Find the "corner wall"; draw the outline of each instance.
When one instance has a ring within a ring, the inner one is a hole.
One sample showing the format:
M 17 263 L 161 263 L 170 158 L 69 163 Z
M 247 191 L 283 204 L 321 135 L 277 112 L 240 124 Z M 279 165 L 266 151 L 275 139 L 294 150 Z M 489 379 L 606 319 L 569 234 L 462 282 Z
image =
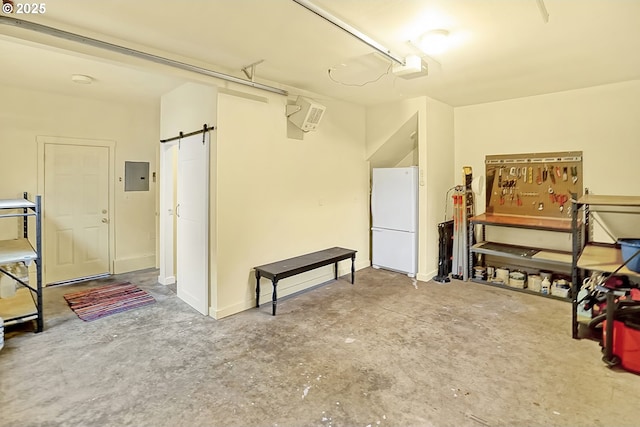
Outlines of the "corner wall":
M 260 92 L 245 97 L 241 93 L 223 92 L 219 95 L 218 114 L 218 241 L 218 269 L 217 308 L 213 316 L 221 318 L 255 306 L 255 279 L 252 267 L 336 246 L 357 250 L 356 269 L 369 267 L 368 234 L 368 171 L 365 159 L 365 108 L 334 100 L 316 99 L 328 108 L 317 131 L 305 133 L 303 140 L 287 138 L 286 97 Z M 332 265 L 282 280 L 278 285 L 278 296 L 282 297 L 333 279 Z M 261 304 L 271 300 L 271 282 L 262 278 Z M 350 263 L 341 262 L 339 275 L 350 273 Z
M 111 172 L 116 179 L 111 190 L 115 196 L 115 211 L 112 216 L 115 233 L 113 268 L 116 273 L 154 267 L 156 250 L 155 211 L 155 182 L 151 181 L 149 192 L 124 192 L 124 161 L 150 161 L 150 172 L 156 172 L 156 151 L 159 138 L 159 118 L 157 102 L 145 102 L 125 100 L 118 102 L 98 100 L 87 97 L 75 97 L 8 86 L 0 86 L 2 101 L 0 105 L 0 151 L 3 162 L 0 183 L 0 198 L 15 198 L 25 191 L 32 195 L 37 193 L 37 136 L 49 136 L 116 141 L 115 170 Z M 0 226 L 0 239 L 16 238 L 16 228 L 5 225 L 11 221 L 4 221 Z
M 439 246 L 438 224 L 445 220 L 445 210 L 447 214 L 446 221 L 453 217 L 451 202 L 447 197 L 448 190 L 458 184 L 462 184 L 462 168 L 454 168 L 454 109 L 449 105 L 427 97 L 426 102 L 426 142 L 425 146 L 426 158 L 422 161 L 426 163 L 425 171 L 427 186 L 424 196 L 425 221 L 424 225 L 428 237 L 423 243 L 421 260 L 424 264 L 421 270 L 424 274 L 419 278 L 424 281 L 431 280 L 437 273 L 438 268 Z
M 427 97 L 419 97 L 397 102 L 368 107 L 366 113 L 367 158 L 377 151 L 390 137 L 414 115 L 418 114 L 418 154 L 420 175 L 419 184 L 418 274 L 416 278 L 421 281 L 429 281 L 436 275 L 438 260 L 438 235 L 437 224 L 442 221 L 446 202 L 445 198 L 447 189 L 454 185 L 453 160 L 454 149 L 453 126 L 453 108 L 445 104 Z
M 368 247 L 368 171 L 365 159 L 364 108 L 333 100 L 317 100 L 328 108 L 318 130 L 305 134 L 303 140 L 287 138 L 286 97 L 245 88 L 236 89 L 208 87 L 191 83 L 182 86 L 162 97 L 162 138 L 174 136 L 181 130 L 185 132 L 201 128 L 203 123 L 211 123 L 212 113 L 217 130 L 211 134 L 216 143 L 211 147 L 210 244 L 210 316 L 220 318 L 255 307 L 255 278 L 252 267 L 335 246 L 341 246 L 357 250 L 356 269 L 370 266 Z M 333 267 L 327 266 L 283 280 L 278 284 L 278 298 L 301 291 L 333 279 Z M 271 283 L 262 279 L 261 303 L 271 301 Z M 338 274 L 350 273 L 350 263 L 342 262 Z
M 638 195 L 638 162 L 640 152 L 640 80 L 625 82 L 531 97 L 456 108 L 454 112 L 455 118 L 455 158 L 456 170 L 467 164 L 473 166 L 474 171 L 485 171 L 484 161 L 485 155 L 496 154 L 527 153 L 561 151 L 583 151 L 584 186 L 595 194 Z M 478 212 L 485 212 L 485 194 L 476 197 Z
M 185 134 L 202 128 L 204 124 L 217 127 L 217 104 L 218 90 L 216 86 L 191 83 L 186 83 L 161 97 L 161 117 L 160 126 L 162 139 L 168 139 L 177 136 L 182 132 Z M 161 152 L 162 173 L 167 174 L 170 170 L 171 176 L 161 176 L 169 193 L 161 194 L 159 198 L 160 234 L 161 245 L 160 252 L 160 283 L 169 284 L 175 282 L 175 274 L 173 267 L 176 250 L 174 237 L 175 229 L 175 218 L 173 214 L 175 204 L 173 187 L 176 155 L 177 150 Z M 216 299 L 217 279 L 217 233 L 215 225 L 217 220 L 216 200 L 217 178 L 217 131 L 211 131 L 210 136 L 209 209 L 209 282 L 205 285 L 209 287 L 209 314 L 214 313 L 217 305 Z

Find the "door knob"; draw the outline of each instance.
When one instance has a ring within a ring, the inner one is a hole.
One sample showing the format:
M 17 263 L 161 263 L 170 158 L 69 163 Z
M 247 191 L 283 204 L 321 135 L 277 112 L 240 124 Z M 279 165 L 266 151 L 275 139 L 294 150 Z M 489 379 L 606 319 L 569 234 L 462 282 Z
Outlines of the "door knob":
M 107 223 L 110 221 L 106 218 L 102 218 L 101 222 L 103 223 Z

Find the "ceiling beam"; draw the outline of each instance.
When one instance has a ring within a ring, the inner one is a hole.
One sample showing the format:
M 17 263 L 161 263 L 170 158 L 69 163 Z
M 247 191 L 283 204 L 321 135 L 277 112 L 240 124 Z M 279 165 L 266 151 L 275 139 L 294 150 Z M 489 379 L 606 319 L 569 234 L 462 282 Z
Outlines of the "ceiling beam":
M 247 80 L 212 70 L 175 60 L 118 45 L 40 24 L 0 15 L 0 24 L 20 28 L 63 39 L 106 50 L 168 66 L 235 83 L 274 93 L 285 96 L 289 93 L 282 89 Z
M 328 12 L 307 0 L 291 0 L 334 25 L 371 47 L 386 57 L 403 66 L 406 65 L 404 58 L 392 53 L 391 50 L 379 43 L 360 31 Z

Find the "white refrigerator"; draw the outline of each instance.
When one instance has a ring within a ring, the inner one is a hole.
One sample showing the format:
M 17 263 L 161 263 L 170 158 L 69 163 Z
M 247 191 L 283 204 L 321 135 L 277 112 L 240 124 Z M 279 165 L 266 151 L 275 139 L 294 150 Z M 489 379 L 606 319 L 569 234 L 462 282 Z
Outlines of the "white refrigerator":
M 413 278 L 417 272 L 418 259 L 417 255 L 418 249 L 417 231 L 418 225 L 418 167 L 406 167 L 404 168 L 374 168 L 372 174 L 371 210 L 372 218 L 372 264 L 374 268 L 382 268 L 404 273 Z

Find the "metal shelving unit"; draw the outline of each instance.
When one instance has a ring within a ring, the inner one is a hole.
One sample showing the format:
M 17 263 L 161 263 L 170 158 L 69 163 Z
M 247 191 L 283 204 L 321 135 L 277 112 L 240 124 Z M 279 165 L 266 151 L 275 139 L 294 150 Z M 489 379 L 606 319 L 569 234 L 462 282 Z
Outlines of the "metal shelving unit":
M 469 223 L 469 242 L 473 241 L 476 235 L 476 227 L 481 226 L 480 241 L 469 247 L 469 276 L 472 281 L 488 285 L 570 302 L 570 298 L 564 298 L 553 295 L 546 295 L 526 289 L 516 288 L 475 278 L 472 270 L 475 263 L 475 254 L 482 254 L 497 257 L 515 265 L 525 263 L 529 265 L 553 266 L 562 267 L 568 269 L 572 264 L 572 253 L 541 248 L 500 243 L 487 241 L 485 226 L 504 227 L 544 231 L 564 233 L 572 233 L 572 221 L 568 219 L 537 217 L 531 216 L 484 213 L 470 218 Z
M 41 201 L 41 196 L 36 196 L 34 201 L 29 201 L 26 191 L 23 199 L 0 199 L 0 219 L 16 217 L 21 218 L 22 224 L 22 238 L 10 240 L 0 240 L 0 266 L 12 263 L 22 262 L 28 266 L 33 262 L 36 267 L 36 285 L 30 284 L 1 267 L 0 272 L 10 277 L 29 293 L 32 303 L 22 304 L 11 304 L 19 299 L 18 291 L 15 297 L 0 299 L 0 315 L 3 319 L 5 326 L 33 321 L 36 325 L 36 332 L 41 332 L 43 328 L 43 303 L 42 280 Z M 36 244 L 35 249 L 28 239 L 29 217 L 33 217 L 35 221 L 35 236 Z
M 640 196 L 594 195 L 588 193 L 579 198 L 574 197 L 572 201 L 572 229 L 573 233 L 572 244 L 572 296 L 572 334 L 573 338 L 579 338 L 578 299 L 578 292 L 582 283 L 582 271 L 595 271 L 605 273 L 612 273 L 629 276 L 637 280 L 640 279 L 640 273 L 632 271 L 625 267 L 620 248 L 617 244 L 596 243 L 592 242 L 592 213 L 597 212 L 623 214 L 640 214 Z

